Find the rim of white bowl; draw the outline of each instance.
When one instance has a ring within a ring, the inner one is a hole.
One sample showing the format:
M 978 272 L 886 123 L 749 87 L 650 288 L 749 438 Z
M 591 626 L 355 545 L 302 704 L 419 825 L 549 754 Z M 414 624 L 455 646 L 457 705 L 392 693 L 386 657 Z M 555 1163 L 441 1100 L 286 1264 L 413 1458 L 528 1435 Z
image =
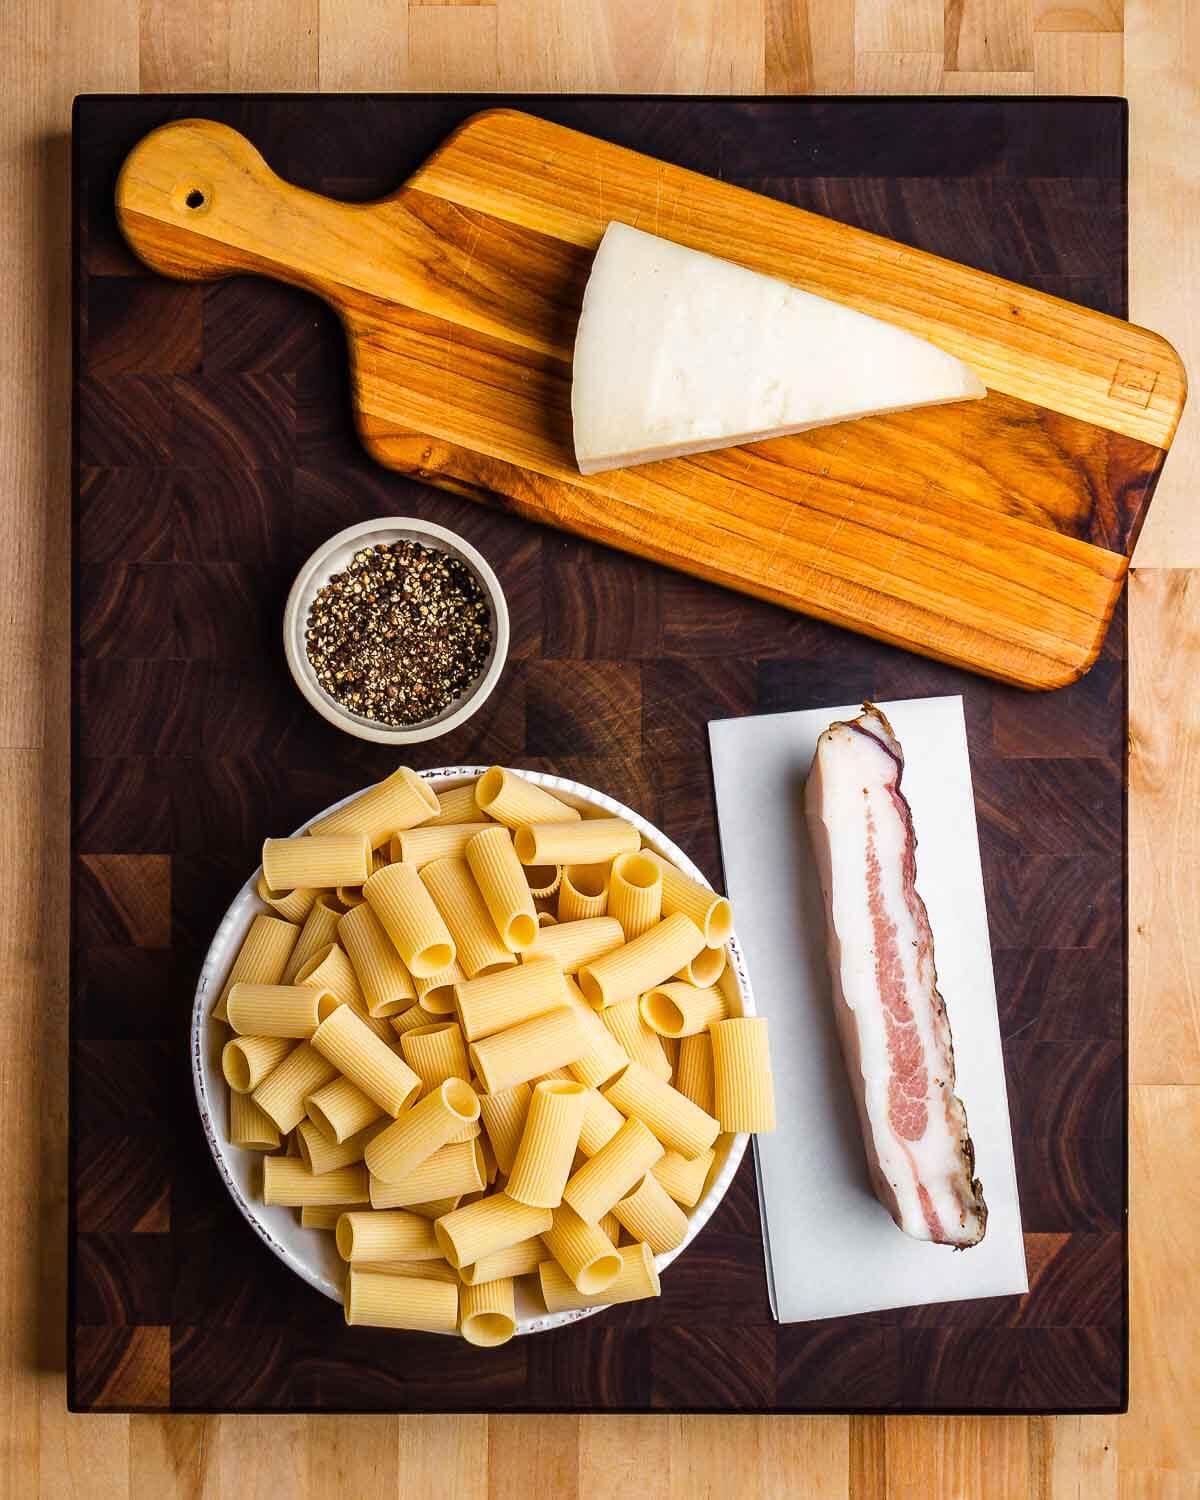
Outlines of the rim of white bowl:
M 244 927 L 254 915 L 271 911 L 255 892 L 261 866 L 251 874 L 229 906 L 215 932 L 199 976 L 193 1007 L 190 1044 L 194 1090 L 202 1126 L 217 1171 L 243 1218 L 266 1245 L 292 1271 L 320 1293 L 341 1304 L 342 1288 L 315 1270 L 275 1236 L 259 1214 L 263 1204 L 246 1198 L 229 1168 L 224 1152 L 241 1151 L 219 1135 L 204 1074 L 204 1059 L 212 999 L 233 957 L 220 962 L 213 953 L 224 948 L 231 931 L 244 919 Z M 573 796 L 633 823 L 648 843 L 690 877 L 713 889 L 700 868 L 650 821 L 617 800 L 575 781 L 544 773 L 521 771 L 522 777 L 549 790 Z M 697 1205 L 688 1213 L 689 1229 L 678 1248 L 655 1257 L 660 1274 L 688 1249 L 722 1201 L 744 1157 L 750 1135 L 742 1132 L 729 1134 L 728 1152 Z M 595 1307 L 521 1317 L 517 1319 L 516 1337 L 569 1325 L 608 1309 L 612 1303 Z M 743 1015 L 757 1014 L 748 969 L 734 932 L 725 944 L 729 967 L 740 998 Z M 436 789 L 439 784 L 457 784 L 483 776 L 487 766 L 440 767 L 418 773 Z M 314 822 L 359 796 L 362 788 L 315 814 L 294 832 L 301 834 Z
M 442 736 L 463 724 L 487 701 L 499 680 L 508 657 L 510 628 L 506 599 L 496 574 L 482 554 L 461 535 L 445 527 L 414 517 L 378 517 L 341 530 L 315 550 L 300 569 L 288 595 L 283 618 L 283 643 L 289 671 L 304 698 L 325 720 L 361 739 L 397 746 L 416 744 Z M 386 726 L 343 707 L 320 686 L 304 645 L 304 633 L 309 596 L 318 575 L 334 571 L 328 560 L 341 549 L 369 537 L 390 541 L 405 537 L 429 542 L 458 556 L 475 573 L 487 596 L 492 615 L 493 639 L 492 652 L 483 671 L 455 706 L 432 719 L 404 728 Z

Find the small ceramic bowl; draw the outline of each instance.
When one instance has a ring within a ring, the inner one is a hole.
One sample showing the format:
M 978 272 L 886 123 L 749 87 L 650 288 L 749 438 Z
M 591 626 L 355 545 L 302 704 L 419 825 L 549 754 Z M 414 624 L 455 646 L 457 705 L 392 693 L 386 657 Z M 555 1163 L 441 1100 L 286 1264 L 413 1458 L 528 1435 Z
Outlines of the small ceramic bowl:
M 326 720 L 358 738 L 398 746 L 432 740 L 460 726 L 482 706 L 497 684 L 508 656 L 509 620 L 505 599 L 496 575 L 482 555 L 462 537 L 444 527 L 413 517 L 384 517 L 351 526 L 333 536 L 310 556 L 297 576 L 286 602 L 283 631 L 285 653 L 290 671 L 303 696 Z M 344 707 L 322 687 L 307 654 L 305 638 L 308 616 L 316 595 L 334 573 L 345 571 L 357 550 L 402 540 L 413 540 L 459 558 L 475 576 L 488 601 L 492 619 L 492 647 L 483 669 L 463 693 L 435 717 L 401 728 L 387 726 Z

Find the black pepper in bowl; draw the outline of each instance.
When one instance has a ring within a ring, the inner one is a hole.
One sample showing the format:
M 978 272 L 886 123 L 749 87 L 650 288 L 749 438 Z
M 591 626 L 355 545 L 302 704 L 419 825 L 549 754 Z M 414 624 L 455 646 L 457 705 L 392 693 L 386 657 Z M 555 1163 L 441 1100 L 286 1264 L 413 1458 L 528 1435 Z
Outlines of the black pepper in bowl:
M 333 574 L 316 595 L 306 621 L 306 652 L 321 685 L 342 707 L 386 726 L 405 728 L 438 716 L 473 683 L 485 666 L 492 644 L 492 618 L 486 595 L 472 571 L 459 558 L 408 539 L 358 550 L 345 571 Z

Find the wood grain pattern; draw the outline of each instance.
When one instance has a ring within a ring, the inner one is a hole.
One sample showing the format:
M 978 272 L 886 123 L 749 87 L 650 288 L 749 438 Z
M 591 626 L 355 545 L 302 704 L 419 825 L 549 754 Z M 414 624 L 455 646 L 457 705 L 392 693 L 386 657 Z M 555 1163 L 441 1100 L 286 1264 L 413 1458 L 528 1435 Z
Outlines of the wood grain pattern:
M 240 283 L 208 290 L 110 270 L 116 229 L 108 199 L 83 191 L 79 536 L 95 538 L 78 578 L 75 1060 L 74 1401 L 85 1406 L 257 1411 L 692 1412 L 668 1443 L 670 1485 L 726 1493 L 743 1471 L 767 1478 L 791 1460 L 813 1471 L 815 1492 L 836 1493 L 852 1462 L 846 1426 L 764 1426 L 735 1451 L 701 1412 L 1110 1408 L 1122 1401 L 1124 1314 L 1122 771 L 1123 614 L 1093 675 L 1050 698 L 1031 697 L 654 566 L 418 486 L 372 464 L 351 429 L 337 318 L 294 289 L 268 290 L 278 349 Z M 243 1230 L 208 1163 L 187 1083 L 188 990 L 209 937 L 262 836 L 383 772 L 392 757 L 315 722 L 276 664 L 273 619 L 297 562 L 351 516 L 414 507 L 470 534 L 498 569 L 512 609 L 513 657 L 502 690 L 476 719 L 417 758 L 420 764 L 500 758 L 616 788 L 715 873 L 719 865 L 703 738 L 708 718 L 867 696 L 953 691 L 966 697 L 1032 1272 L 1030 1295 L 784 1328 L 771 1321 L 750 1163 L 655 1304 L 631 1305 L 569 1330 L 486 1353 L 397 1334 L 344 1328 L 339 1309 L 310 1293 Z M 346 101 L 305 101 L 306 127 L 283 101 L 235 100 L 224 105 L 253 139 L 279 141 L 318 178 L 336 175 L 355 150 L 377 171 L 452 106 L 369 100 L 370 134 Z M 857 220 L 881 229 L 922 217 L 954 251 L 976 234 L 976 209 L 917 171 L 929 138 L 956 135 L 923 106 L 901 192 L 853 191 L 842 178 L 783 178 L 784 196 L 846 203 Z M 1035 215 L 1093 199 L 1114 157 L 1102 129 L 1070 176 L 1041 187 L 1034 135 L 1001 149 L 984 129 L 977 154 L 958 131 L 959 164 L 980 186 L 1003 173 Z M 530 1419 L 489 1428 L 488 1470 L 495 1493 L 516 1493 L 529 1464 L 549 1492 L 582 1495 L 579 1428 Z M 126 142 L 195 101 L 99 100 L 80 104 L 79 182 L 112 179 Z M 870 183 L 880 167 L 870 149 L 892 104 L 806 105 L 822 131 L 861 140 L 845 161 Z M 640 127 L 678 138 L 721 105 L 644 105 Z M 1066 275 L 1088 254 L 1120 264 L 1120 216 L 1110 216 L 1104 245 L 1055 243 L 1053 263 Z M 960 1460 L 1014 1485 L 1031 1463 L 1020 1443 Z M 1044 245 L 1017 234 L 992 248 L 1010 271 L 1043 275 Z M 144 526 L 105 530 L 122 497 L 157 496 L 160 470 L 165 496 Z M 1053 524 L 1021 523 L 1072 543 L 1070 497 L 1049 488 L 1038 502 Z M 340 1460 L 315 1436 L 302 1483 L 312 1488 Z M 363 1428 L 388 1473 L 397 1429 Z M 1121 312 L 1121 284 L 1095 281 L 1097 306 Z M 764 105 L 752 118 L 765 152 L 774 138 Z M 594 121 L 599 104 L 555 104 Z
M 757 137 L 764 198 L 526 114 L 493 109 L 463 123 L 398 193 L 370 204 L 336 202 L 282 182 L 242 136 L 213 120 L 165 126 L 130 153 L 117 184 L 118 217 L 126 237 L 151 267 L 185 280 L 251 270 L 315 291 L 334 306 L 350 337 L 352 392 L 363 442 L 384 465 L 762 597 L 1024 686 L 1052 687 L 1075 678 L 1094 660 L 1182 400 L 1181 373 L 1169 345 L 1143 331 L 774 201 L 789 196 L 760 106 L 748 104 L 722 124 L 715 150 L 726 178 L 733 175 L 726 138 Z M 769 444 L 585 478 L 576 472 L 569 435 L 570 345 L 591 253 L 610 217 L 635 222 L 773 274 L 805 276 L 805 286 L 923 333 L 971 361 L 994 390 L 988 401 L 842 425 Z M 486 48 L 495 22 L 491 10 L 459 9 L 454 20 Z M 410 25 L 423 31 L 429 11 L 415 11 Z

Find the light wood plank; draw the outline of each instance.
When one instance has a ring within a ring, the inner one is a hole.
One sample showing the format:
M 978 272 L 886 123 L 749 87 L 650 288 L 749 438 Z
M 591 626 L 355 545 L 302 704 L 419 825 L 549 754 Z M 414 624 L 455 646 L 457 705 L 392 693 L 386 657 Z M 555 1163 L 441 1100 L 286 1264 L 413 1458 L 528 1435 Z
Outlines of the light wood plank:
M 943 56 L 939 52 L 857 52 L 855 62 L 855 91 L 864 94 L 924 94 L 940 92 L 943 78 Z
M 1138 569 L 1130 578 L 1129 814 L 1130 1076 L 1135 1083 L 1200 1083 L 1200 962 L 1194 940 L 1200 925 L 1200 824 L 1195 811 L 1200 772 L 1200 688 L 1196 672 L 1200 654 L 1200 577 L 1193 573 Z
M 852 92 L 854 85 L 854 7 L 846 0 L 765 0 L 765 89 L 771 93 L 819 93 L 840 94 Z
M 947 71 L 1026 71 L 1034 66 L 1031 0 L 945 0 L 945 63 Z
M 390 0 L 323 0 L 319 7 L 319 85 L 322 90 L 355 91 L 401 89 L 408 87 L 409 40 L 408 35 L 409 7 Z
M 763 0 L 666 0 L 663 4 L 647 5 L 640 0 L 591 0 L 589 14 L 599 88 L 616 92 L 697 93 L 719 94 L 761 92 L 764 86 L 764 35 Z
M 579 1428 L 579 1492 L 587 1500 L 674 1500 L 680 1493 L 675 1484 L 671 1460 L 671 1418 L 664 1416 L 602 1416 L 581 1418 Z
M 444 90 L 490 90 L 496 87 L 497 69 L 496 13 L 494 7 L 458 6 L 421 6 L 413 9 L 408 18 L 409 50 L 408 86 L 415 89 Z
M 402 1475 L 399 1452 L 399 1418 L 385 1415 L 329 1415 L 306 1417 L 304 1421 L 307 1454 L 306 1493 L 313 1497 L 344 1495 L 357 1500 L 393 1500 L 400 1491 Z M 431 1493 L 445 1494 L 444 1486 L 439 1483 Z M 404 1484 L 411 1484 L 411 1478 L 405 1473 Z
M 730 1418 L 716 1416 L 669 1417 L 671 1490 L 672 1500 L 723 1500 L 730 1496 L 762 1496 L 769 1500 L 782 1500 L 802 1475 L 804 1500 L 845 1500 L 849 1493 L 849 1422 L 846 1418 L 737 1417 L 734 1433 L 730 1432 Z
M 596 29 L 591 9 L 575 0 L 497 0 L 498 85 L 503 90 L 594 91 L 599 88 L 595 44 Z
M 198 91 L 227 91 L 230 87 L 230 31 L 233 0 L 198 0 L 195 4 L 180 5 L 174 0 L 143 0 L 140 9 L 140 86 L 143 91 L 156 92 L 186 87 Z
M 1130 306 L 1133 319 L 1158 329 L 1174 342 L 1196 382 L 1200 361 L 1200 178 L 1195 168 L 1200 155 L 1200 7 L 1190 0 L 1127 0 L 1125 15 L 1126 86 L 1130 102 Z M 1200 400 L 1193 389 L 1134 559 L 1144 567 L 1190 567 L 1200 564 Z
M 1135 1086 L 1131 1091 L 1130 1121 L 1131 1267 L 1131 1408 L 1121 1423 L 1118 1456 L 1121 1500 L 1174 1500 L 1175 1496 L 1200 1494 L 1200 1422 L 1196 1422 L 1196 1399 L 1200 1386 L 1200 1277 L 1196 1272 L 1196 1246 L 1200 1239 L 1200 1174 L 1195 1169 L 1200 1127 L 1200 1087 Z
M 885 52 L 942 52 L 944 44 L 944 0 L 908 0 L 903 4 L 895 4 L 888 0 L 856 0 L 854 7 L 855 28 L 854 41 L 856 53 Z
M 1044 31 L 1034 37 L 1034 67 L 1035 91 L 1040 94 L 1119 95 L 1123 85 L 1123 41 L 1120 35 L 1109 33 L 1088 34 L 1064 31 Z
M 130 1490 L 133 1497 L 153 1496 L 155 1500 L 210 1500 L 214 1494 L 211 1461 L 214 1450 L 214 1436 L 219 1419 L 195 1415 L 179 1414 L 171 1417 L 137 1416 L 130 1417 L 129 1464 Z
M 942 92 L 947 95 L 1022 95 L 1035 93 L 1033 72 L 966 71 L 944 72 Z
M 886 1418 L 887 1487 L 885 1500 L 926 1500 L 930 1496 L 970 1495 L 971 1500 L 1008 1500 L 1033 1493 L 1028 1421 L 1022 1418 L 930 1417 Z
M 1123 28 L 1123 0 L 1032 0 L 1034 31 L 1098 32 L 1121 32 Z
M 229 76 L 231 89 L 241 91 L 282 91 L 309 90 L 318 88 L 319 0 L 253 0 L 253 4 L 235 3 L 231 9 L 229 31 Z
M 1118 1500 L 1117 1445 L 1121 1419 L 1114 1416 L 1066 1416 L 1030 1419 L 1031 1440 L 1036 1429 L 1041 1435 L 1037 1441 L 1043 1453 L 1042 1492 L 1046 1500 Z
M 533 1497 L 552 1496 L 557 1500 L 589 1500 L 579 1488 L 579 1418 L 572 1416 L 505 1416 L 488 1418 L 488 1500 L 529 1500 Z
M 410 1416 L 399 1417 L 399 1467 L 402 1480 L 401 1495 L 418 1497 L 436 1495 L 442 1500 L 488 1500 L 489 1419 L 484 1416 Z

